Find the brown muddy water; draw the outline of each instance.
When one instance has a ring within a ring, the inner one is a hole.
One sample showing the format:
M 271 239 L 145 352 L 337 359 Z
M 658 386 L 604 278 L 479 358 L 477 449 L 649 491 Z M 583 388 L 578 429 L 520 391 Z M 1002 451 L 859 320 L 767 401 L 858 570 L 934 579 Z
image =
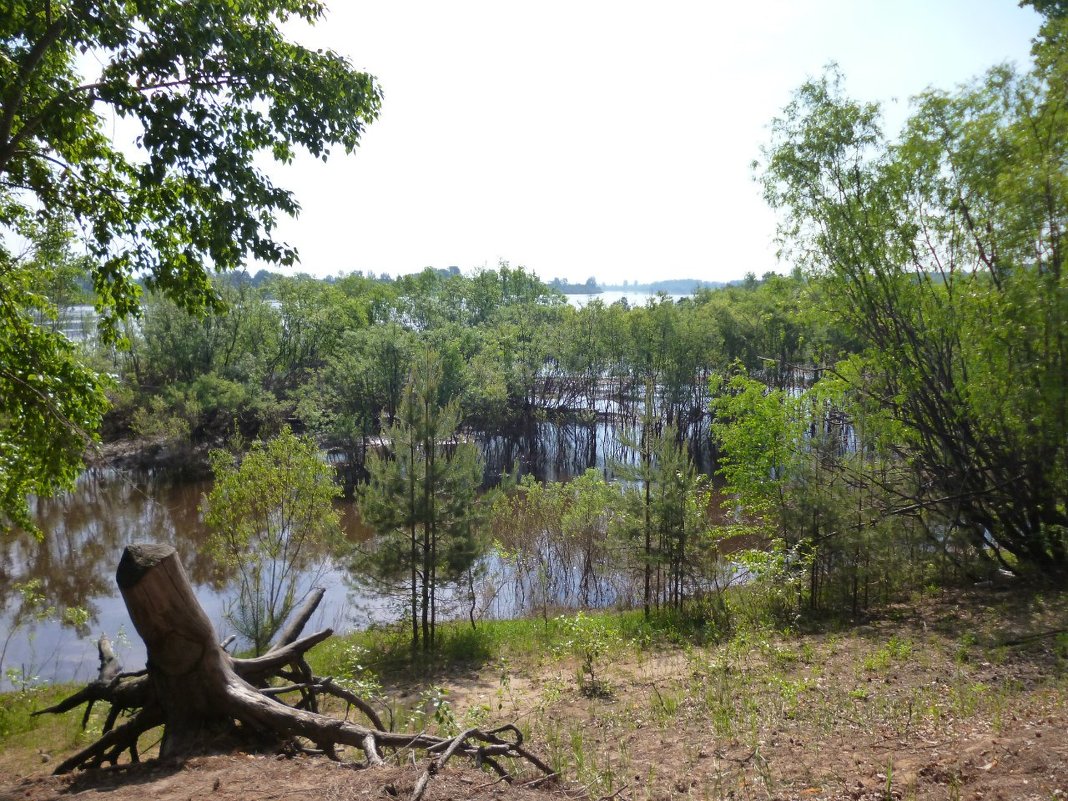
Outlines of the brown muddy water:
M 128 671 L 144 666 L 144 651 L 115 585 L 114 574 L 124 546 L 134 542 L 164 542 L 176 547 L 199 600 L 223 639 L 234 630 L 226 617 L 237 593 L 234 581 L 210 556 L 200 510 L 211 481 L 177 483 L 162 476 L 96 468 L 83 474 L 73 492 L 34 501 L 33 510 L 42 539 L 21 532 L 0 539 L 0 691 L 27 683 L 86 680 L 96 676 L 96 639 L 107 634 Z M 624 443 L 626 432 L 603 422 L 596 425 L 564 427 L 541 422 L 526 438 L 483 437 L 479 444 L 486 462 L 487 480 L 515 467 L 542 480 L 565 480 L 593 466 L 611 480 L 619 465 L 634 465 L 635 454 Z M 304 574 L 302 587 L 324 586 L 325 598 L 307 631 L 328 627 L 341 631 L 398 620 L 403 613 L 404 595 L 385 596 L 352 570 L 349 558 L 322 559 L 322 572 Z M 491 553 L 481 566 L 477 614 L 504 618 L 529 611 L 529 588 L 523 587 L 524 577 Z M 631 604 L 629 579 L 604 569 L 605 586 L 590 600 L 599 605 Z M 354 550 L 372 534 L 361 524 L 353 501 L 339 503 L 343 527 Z M 444 616 L 466 616 L 469 595 L 454 602 L 448 589 L 440 591 Z M 38 607 L 28 604 L 19 588 L 32 585 L 44 600 Z M 568 586 L 577 567 L 561 563 L 557 585 Z M 570 609 L 578 600 L 565 594 L 552 599 L 555 606 Z M 85 610 L 85 620 L 64 619 L 65 610 Z
M 114 642 L 126 669 L 137 669 L 144 664 L 144 649 L 131 624 L 113 577 L 124 546 L 134 542 L 163 542 L 175 546 L 200 601 L 222 638 L 232 631 L 226 613 L 235 596 L 232 577 L 219 568 L 206 551 L 206 532 L 199 510 L 211 481 L 182 484 L 109 470 L 92 470 L 82 476 L 73 492 L 32 502 L 34 514 L 43 538 L 20 532 L 0 541 L 0 650 L 3 654 L 0 689 L 9 689 L 24 682 L 85 680 L 95 676 L 97 664 L 95 642 L 104 633 Z M 322 569 L 302 576 L 305 587 L 324 586 L 327 596 L 307 630 L 329 627 L 345 630 L 396 617 L 387 600 L 371 596 L 339 562 L 326 559 Z M 345 533 L 354 543 L 368 539 L 369 532 L 360 522 L 352 502 L 340 503 Z M 43 599 L 43 604 L 28 604 L 19 588 L 31 583 Z M 85 620 L 73 619 L 65 610 L 82 609 L 89 613 Z

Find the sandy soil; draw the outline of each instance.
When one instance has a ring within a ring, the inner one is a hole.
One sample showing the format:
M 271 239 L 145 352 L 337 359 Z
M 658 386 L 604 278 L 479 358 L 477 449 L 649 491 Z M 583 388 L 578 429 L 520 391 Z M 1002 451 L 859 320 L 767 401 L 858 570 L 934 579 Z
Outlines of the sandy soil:
M 435 681 L 448 688 L 452 712 L 460 726 L 491 720 L 515 720 L 530 731 L 529 740 L 566 778 L 551 788 L 511 787 L 458 762 L 433 779 L 428 798 L 805 799 L 868 801 L 888 799 L 1040 800 L 1068 798 L 1068 598 L 969 593 L 899 605 L 877 619 L 838 632 L 791 636 L 752 635 L 727 645 L 641 651 L 627 647 L 603 666 L 611 692 L 592 698 L 578 690 L 573 664 L 549 654 L 520 665 L 485 665 Z M 421 766 L 358 770 L 317 758 L 240 755 L 197 757 L 181 765 L 145 764 L 66 777 L 48 777 L 50 753 L 33 760 L 13 753 L 0 757 L 0 801 L 87 798 L 97 801 L 216 799 L 293 799 L 408 798 Z M 421 687 L 393 688 L 413 699 Z
M 216 801 L 336 801 L 366 798 L 387 799 L 408 799 L 422 771 L 421 767 L 411 766 L 361 770 L 316 758 L 284 758 L 265 756 L 233 755 L 196 757 L 178 766 L 149 762 L 120 769 L 105 769 L 70 777 L 36 777 L 24 780 L 0 792 L 0 801 L 49 801 L 53 799 L 83 798 L 104 801 L 139 801 L 144 798 L 165 801 L 185 801 L 193 799 L 212 799 Z M 453 766 L 433 779 L 424 799 L 481 798 L 546 799 L 569 796 L 558 789 L 541 791 L 528 787 L 510 787 L 472 768 Z

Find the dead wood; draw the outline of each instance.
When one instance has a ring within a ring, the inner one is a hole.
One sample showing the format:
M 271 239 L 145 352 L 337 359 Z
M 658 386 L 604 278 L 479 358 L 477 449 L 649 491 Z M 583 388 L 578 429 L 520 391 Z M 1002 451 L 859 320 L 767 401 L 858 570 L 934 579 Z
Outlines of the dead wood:
M 45 714 L 59 714 L 86 704 L 81 726 L 85 729 L 95 702 L 104 700 L 112 705 L 103 729 L 104 735 L 111 730 L 117 717 L 122 712 L 144 706 L 146 685 L 144 678 L 146 672 L 122 673 L 122 667 L 113 650 L 110 641 L 105 635 L 101 635 L 97 644 L 100 665 L 97 678 L 73 695 L 51 707 L 33 712 L 33 716 Z
M 371 704 L 329 678 L 314 675 L 304 655 L 333 633 L 328 629 L 303 638 L 299 636 L 323 597 L 321 589 L 311 593 L 265 655 L 243 660 L 228 655 L 195 597 L 173 547 L 141 543 L 125 548 L 116 579 L 135 628 L 146 644 L 147 668 L 136 674 L 123 673 L 105 637 L 98 644 L 101 664 L 97 679 L 57 705 L 34 714 L 65 712 L 87 703 L 83 727 L 93 704 L 99 700 L 112 704 L 102 738 L 58 765 L 56 774 L 116 763 L 127 752 L 131 761 L 139 760 L 138 738 L 161 725 L 160 758 L 179 758 L 223 743 L 262 746 L 269 743 L 286 750 L 322 753 L 336 759 L 339 746 L 358 749 L 363 755 L 362 767 L 378 766 L 422 752 L 431 759 L 412 796 L 419 801 L 433 775 L 459 754 L 511 781 L 513 777 L 500 765 L 503 757 L 527 764 L 548 778 L 553 770 L 524 746 L 521 732 L 512 724 L 488 731 L 469 729 L 454 737 L 386 730 Z M 330 695 L 361 711 L 370 726 L 319 714 L 319 700 Z M 133 713 L 127 722 L 114 728 L 119 713 Z M 297 696 L 293 704 L 285 703 L 286 696 Z
M 267 653 L 275 652 L 296 641 L 321 602 L 325 594 L 325 588 L 318 587 L 312 589 L 288 622 L 280 631 L 274 643 Z

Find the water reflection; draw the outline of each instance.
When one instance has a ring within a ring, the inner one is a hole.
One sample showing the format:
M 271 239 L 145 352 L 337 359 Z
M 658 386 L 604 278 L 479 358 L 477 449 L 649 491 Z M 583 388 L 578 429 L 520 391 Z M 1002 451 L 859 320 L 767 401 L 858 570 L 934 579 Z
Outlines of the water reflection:
M 212 559 L 206 547 L 207 532 L 200 518 L 199 508 L 211 482 L 173 483 L 152 475 L 134 475 L 108 470 L 92 470 L 82 475 L 74 491 L 54 498 L 36 499 L 31 508 L 43 538 L 24 532 L 11 533 L 0 545 L 0 600 L 4 605 L 0 625 L 8 642 L 3 668 L 47 680 L 85 679 L 93 673 L 95 658 L 93 641 L 102 632 L 126 647 L 120 655 L 128 667 L 138 667 L 144 660 L 143 648 L 133 631 L 113 576 L 124 546 L 137 541 L 165 542 L 176 547 L 198 597 L 221 634 L 227 632 L 226 612 L 231 599 L 231 575 Z M 322 581 L 328 585 L 328 600 L 314 625 L 336 625 L 338 610 L 345 609 L 345 584 L 329 567 Z M 367 536 L 350 508 L 342 511 L 352 536 Z M 33 607 L 19 590 L 30 582 L 44 602 Z M 87 610 L 88 621 L 69 618 L 64 611 L 77 608 Z M 39 620 L 42 605 L 56 607 L 48 619 Z M 11 686 L 10 678 L 4 676 L 4 686 Z
M 198 510 L 211 481 L 176 483 L 157 475 L 98 469 L 84 473 L 72 493 L 34 501 L 32 511 L 44 537 L 39 540 L 27 533 L 13 533 L 0 542 L 0 635 L 8 641 L 2 665 L 50 680 L 85 680 L 95 673 L 95 638 L 103 632 L 119 644 L 120 657 L 131 670 L 144 664 L 143 646 L 133 631 L 113 576 L 124 546 L 137 541 L 165 542 L 176 547 L 198 597 L 222 637 L 231 631 L 225 615 L 236 594 L 230 583 L 233 577 L 212 559 L 206 545 L 207 533 Z M 623 422 L 602 420 L 585 424 L 559 425 L 537 422 L 525 435 L 514 437 L 484 436 L 479 439 L 486 461 L 487 484 L 515 466 L 543 481 L 564 480 L 595 466 L 609 479 L 617 478 L 618 465 L 633 464 L 634 452 L 626 443 L 639 440 L 640 430 Z M 310 628 L 329 626 L 343 628 L 396 619 L 402 608 L 390 592 L 350 573 L 351 558 L 328 560 L 319 584 L 328 591 Z M 525 592 L 492 556 L 485 562 L 475 604 L 483 613 L 507 617 L 530 606 Z M 57 607 L 50 619 L 35 622 L 17 587 L 34 580 L 46 604 Z M 342 527 L 352 544 L 367 540 L 371 535 L 351 501 L 341 504 Z M 597 586 L 594 601 L 608 603 L 626 600 L 628 589 L 621 573 L 608 572 L 605 587 Z M 445 592 L 441 604 L 466 617 L 472 594 Z M 85 608 L 89 618 L 81 627 L 62 619 L 64 609 Z M 0 687 L 12 686 L 7 677 L 0 677 Z M 569 598 L 561 596 L 553 601 L 565 604 Z
M 525 432 L 516 436 L 485 434 L 478 435 L 477 440 L 485 461 L 486 484 L 491 484 L 503 473 L 511 473 L 517 465 L 520 475 L 532 474 L 538 481 L 561 481 L 579 475 L 589 468 L 596 468 L 609 480 L 619 478 L 619 466 L 634 467 L 637 463 L 638 453 L 633 444 L 641 440 L 641 426 L 635 422 L 619 419 L 601 419 L 596 422 L 560 424 L 548 422 L 536 422 Z M 707 419 L 702 419 L 688 428 L 686 433 L 691 456 L 700 470 L 710 474 L 713 467 Z

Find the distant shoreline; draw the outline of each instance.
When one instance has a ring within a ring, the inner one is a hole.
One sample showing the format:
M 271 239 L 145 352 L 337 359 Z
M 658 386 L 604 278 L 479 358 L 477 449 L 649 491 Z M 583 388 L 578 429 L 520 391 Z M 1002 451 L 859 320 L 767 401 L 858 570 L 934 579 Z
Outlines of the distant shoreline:
M 674 295 L 688 295 L 699 289 L 718 289 L 736 282 L 707 281 L 696 279 L 670 279 L 645 283 L 633 283 L 602 285 L 594 283 L 569 283 L 556 278 L 546 285 L 567 295 L 597 295 L 606 292 L 620 292 L 653 294 L 663 292 Z

